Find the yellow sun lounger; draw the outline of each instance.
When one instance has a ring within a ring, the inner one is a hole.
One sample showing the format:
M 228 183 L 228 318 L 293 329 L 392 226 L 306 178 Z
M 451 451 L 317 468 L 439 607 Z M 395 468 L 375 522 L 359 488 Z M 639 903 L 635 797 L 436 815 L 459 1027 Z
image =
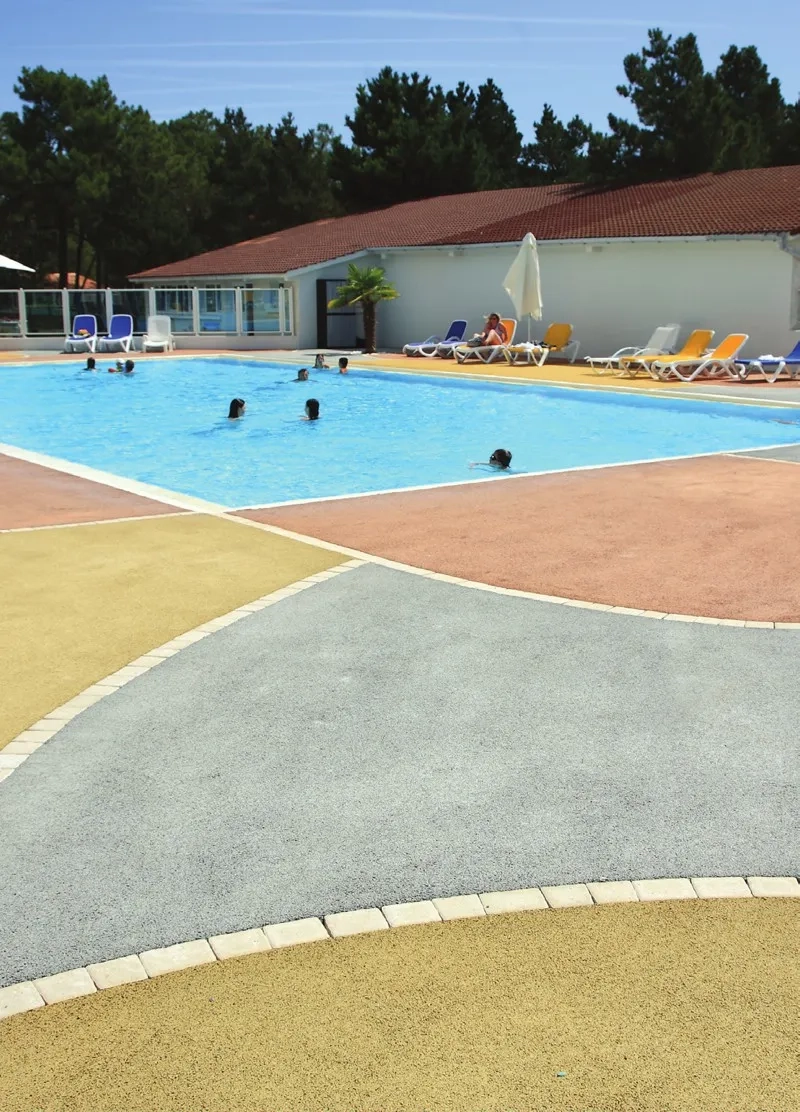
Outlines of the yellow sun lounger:
M 702 359 L 706 354 L 714 334 L 714 330 L 704 329 L 696 329 L 690 334 L 681 350 L 674 355 L 652 354 L 646 354 L 620 358 L 619 363 L 620 368 L 618 377 L 636 377 L 640 370 L 644 370 L 654 378 L 662 377 L 652 372 L 652 364 L 657 361 L 672 364 L 689 360 Z
M 650 369 L 652 376 L 664 380 L 673 377 L 686 382 L 691 382 L 703 375 L 713 377 L 727 374 L 729 378 L 738 379 L 739 375 L 735 360 L 749 338 L 749 334 L 729 334 L 713 351 L 704 356 L 689 358 L 679 356 L 661 357 L 652 363 Z
M 541 343 L 522 343 L 508 347 L 509 360 L 513 363 L 532 363 L 537 366 L 542 366 L 551 352 L 564 353 L 571 349 L 572 353 L 570 362 L 574 363 L 580 347 L 580 341 L 572 339 L 572 325 L 564 322 L 554 322 L 549 325 Z
M 484 363 L 490 363 L 501 357 L 508 359 L 509 345 L 513 342 L 517 321 L 510 318 L 504 318 L 499 323 L 504 327 L 507 338 L 506 343 L 500 345 L 472 346 L 463 343 L 454 348 L 454 354 L 457 362 L 462 364 L 471 360 L 478 361 Z

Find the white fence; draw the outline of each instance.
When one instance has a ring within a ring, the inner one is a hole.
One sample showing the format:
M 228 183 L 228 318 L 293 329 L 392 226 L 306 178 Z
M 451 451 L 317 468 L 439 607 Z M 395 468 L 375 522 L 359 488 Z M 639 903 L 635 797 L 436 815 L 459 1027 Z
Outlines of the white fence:
M 59 337 L 70 334 L 74 317 L 80 314 L 90 314 L 96 317 L 100 336 L 107 332 L 113 314 L 129 314 L 133 317 L 135 335 L 141 335 L 146 331 L 148 315 L 165 315 L 170 318 L 175 336 L 209 337 L 218 336 L 252 337 L 289 336 L 294 334 L 293 297 L 290 288 L 195 288 L 0 290 L 0 337 L 41 338 Z

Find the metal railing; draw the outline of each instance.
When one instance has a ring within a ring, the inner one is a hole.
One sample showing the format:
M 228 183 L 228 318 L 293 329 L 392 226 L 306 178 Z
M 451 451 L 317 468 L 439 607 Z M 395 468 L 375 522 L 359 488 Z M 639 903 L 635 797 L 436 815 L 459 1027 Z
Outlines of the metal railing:
M 245 287 L 215 288 L 200 287 L 105 289 L 28 289 L 0 290 L 0 336 L 41 337 L 69 336 L 75 315 L 90 314 L 96 316 L 99 334 L 105 334 L 113 314 L 129 314 L 133 317 L 135 335 L 141 335 L 147 331 L 147 317 L 157 315 L 170 316 L 173 334 L 189 336 L 227 335 L 231 336 L 294 335 L 293 290 L 282 286 L 277 288 Z

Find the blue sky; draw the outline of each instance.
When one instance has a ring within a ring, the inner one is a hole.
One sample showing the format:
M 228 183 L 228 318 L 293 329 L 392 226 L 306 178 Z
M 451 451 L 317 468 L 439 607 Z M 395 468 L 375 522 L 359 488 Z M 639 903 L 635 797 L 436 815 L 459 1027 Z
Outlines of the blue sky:
M 645 44 L 647 27 L 658 26 L 677 35 L 694 29 L 708 68 L 731 43 L 756 45 L 789 99 L 800 93 L 800 73 L 797 69 L 798 7 L 796 0 L 604 0 L 574 0 L 549 4 L 510 0 L 488 5 L 477 0 L 343 0 L 337 5 L 325 0 L 282 0 L 168 0 L 120 5 L 108 0 L 0 0 L 0 111 L 19 107 L 12 88 L 21 67 L 41 64 L 90 77 L 106 73 L 120 98 L 143 105 L 159 120 L 204 107 L 220 113 L 226 105 L 241 106 L 255 122 L 273 122 L 290 109 L 304 128 L 324 121 L 342 131 L 346 112 L 353 110 L 355 86 L 385 65 L 426 73 L 448 88 L 461 79 L 475 86 L 491 75 L 504 91 L 527 141 L 546 100 L 563 119 L 578 113 L 595 125 L 603 125 L 609 110 L 628 115 L 627 103 L 614 92 L 623 79 L 622 58 Z

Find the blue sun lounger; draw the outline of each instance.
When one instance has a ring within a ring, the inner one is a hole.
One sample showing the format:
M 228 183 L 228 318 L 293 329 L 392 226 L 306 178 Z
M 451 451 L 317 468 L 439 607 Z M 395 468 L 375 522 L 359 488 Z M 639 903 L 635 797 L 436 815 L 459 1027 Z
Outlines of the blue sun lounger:
M 83 347 L 92 352 L 96 351 L 97 333 L 97 321 L 95 316 L 91 314 L 79 314 L 74 317 L 71 335 L 65 337 L 65 352 L 80 351 Z M 81 336 L 81 332 L 86 333 Z
M 762 373 L 767 382 L 774 383 L 785 369 L 791 379 L 795 379 L 800 373 L 800 340 L 794 347 L 785 357 L 762 356 L 757 359 L 749 361 L 746 365 L 740 365 L 739 378 L 744 381 L 750 372 Z
M 444 339 L 439 336 L 433 335 L 424 341 L 411 343 L 404 346 L 403 353 L 408 356 L 417 356 L 434 357 L 442 344 L 455 345 L 463 341 L 467 326 L 467 320 L 454 320 L 450 325 Z
M 110 350 L 115 346 L 119 345 L 122 351 L 129 353 L 133 336 L 133 320 L 130 314 L 115 314 L 111 318 L 108 335 L 100 339 L 98 343 L 98 350 Z

